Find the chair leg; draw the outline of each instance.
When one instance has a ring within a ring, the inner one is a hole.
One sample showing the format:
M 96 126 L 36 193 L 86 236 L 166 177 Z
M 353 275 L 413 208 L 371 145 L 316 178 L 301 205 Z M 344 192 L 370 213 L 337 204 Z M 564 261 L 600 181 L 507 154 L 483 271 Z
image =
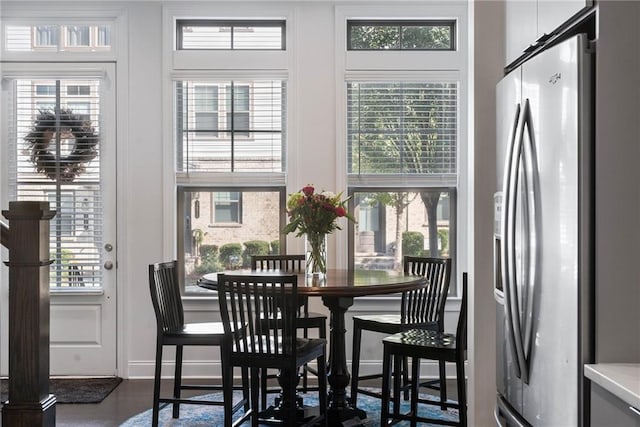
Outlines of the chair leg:
M 251 388 L 250 386 L 251 391 L 250 396 L 251 394 L 251 427 L 259 427 L 258 411 L 259 413 L 258 407 L 260 386 L 260 382 L 259 373 L 265 370 L 260 370 L 256 368 L 251 368 L 251 373 L 250 378 Z
M 351 391 L 351 402 L 353 406 L 357 406 L 357 398 L 359 378 L 360 349 L 361 347 L 361 338 L 362 330 L 357 320 L 354 320 L 353 327 L 352 359 Z
M 266 410 L 267 408 L 268 373 L 268 371 L 265 367 L 260 370 L 260 392 L 261 406 L 262 410 Z
M 221 361 L 222 365 L 223 400 L 224 416 L 224 427 L 232 427 L 232 421 L 233 413 L 232 415 L 233 399 L 233 368 L 229 362 L 223 357 Z M 243 394 L 244 396 L 244 389 Z
M 181 381 L 183 354 L 183 345 L 177 345 L 176 348 L 175 366 L 174 383 L 173 398 L 180 398 L 181 390 Z M 179 418 L 179 411 L 180 407 L 179 403 L 173 403 L 173 418 Z
M 152 417 L 152 427 L 158 427 L 159 411 L 159 403 L 160 391 L 161 379 L 162 357 L 163 347 L 162 343 L 159 339 L 157 342 L 156 353 L 154 380 L 153 402 Z
M 401 373 L 402 365 L 404 357 L 398 354 L 394 354 L 393 359 L 393 372 L 392 376 L 393 384 L 393 416 L 399 415 L 401 402 L 400 403 L 401 390 Z
M 319 401 L 320 413 L 323 417 L 322 426 L 326 427 L 328 426 L 327 395 L 327 369 L 326 358 L 323 352 L 323 355 L 317 359 L 318 371 L 318 385 Z
M 404 356 L 402 358 L 402 373 L 403 385 L 405 385 L 409 384 L 408 365 L 408 358 Z M 409 399 L 409 391 L 405 387 L 404 392 L 404 396 L 403 396 L 405 401 Z
M 307 393 L 308 389 L 308 375 L 307 364 L 305 364 L 302 368 L 301 372 L 302 376 L 302 391 L 303 393 Z M 306 340 L 308 337 L 308 329 L 310 328 L 304 327 L 303 330 L 303 336 Z
M 464 364 L 464 360 L 457 360 L 456 363 L 456 372 L 458 392 L 459 412 L 459 416 L 460 426 L 465 427 L 467 426 L 467 410 L 466 387 L 466 382 Z
M 383 366 L 382 389 L 381 414 L 381 426 L 385 426 L 389 424 L 389 396 L 391 373 L 391 355 L 386 345 L 384 345 L 383 354 Z
M 442 360 L 439 363 L 439 385 L 441 406 L 441 410 L 445 411 L 448 409 L 446 404 L 447 398 L 446 375 L 446 362 Z
M 242 390 L 244 402 L 244 408 L 245 412 L 248 412 L 250 408 L 250 393 L 249 374 L 249 370 L 246 366 L 241 368 L 242 384 Z
M 411 392 L 410 403 L 410 412 L 412 417 L 411 422 L 411 427 L 416 427 L 417 425 L 416 417 L 418 416 L 418 394 L 420 369 L 420 359 L 414 356 L 412 359 Z

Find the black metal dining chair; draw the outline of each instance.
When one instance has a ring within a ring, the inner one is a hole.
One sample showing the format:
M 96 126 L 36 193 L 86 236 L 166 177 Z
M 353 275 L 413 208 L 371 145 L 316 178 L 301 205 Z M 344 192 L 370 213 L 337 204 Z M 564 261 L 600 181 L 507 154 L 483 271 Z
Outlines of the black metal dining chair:
M 150 291 L 157 324 L 157 330 L 153 398 L 152 427 L 158 426 L 159 410 L 169 404 L 173 405 L 173 418 L 179 418 L 180 404 L 223 406 L 225 419 L 230 421 L 235 413 L 243 407 L 247 410 L 249 401 L 247 370 L 243 372 L 242 386 L 243 398 L 234 405 L 231 398 L 217 401 L 186 398 L 181 397 L 181 390 L 222 391 L 224 395 L 232 395 L 234 389 L 232 372 L 225 373 L 224 358 L 222 358 L 223 385 L 182 384 L 182 373 L 183 351 L 185 346 L 209 346 L 220 347 L 221 354 L 225 353 L 223 346 L 225 330 L 222 322 L 185 323 L 177 270 L 177 261 L 152 264 L 148 266 Z M 173 381 L 173 393 L 171 397 L 160 397 L 163 346 L 175 346 L 175 367 Z M 248 417 L 243 415 L 233 425 L 241 425 Z
M 399 314 L 387 314 L 361 315 L 353 317 L 352 375 L 351 386 L 351 398 L 353 403 L 357 405 L 357 395 L 360 393 L 380 399 L 386 393 L 378 393 L 375 389 L 360 387 L 360 381 L 382 378 L 382 372 L 366 375 L 360 375 L 360 356 L 362 331 L 368 331 L 390 335 L 409 329 L 416 328 L 444 331 L 444 310 L 449 289 L 451 270 L 451 258 L 434 258 L 405 256 L 403 260 L 403 267 L 405 273 L 423 276 L 428 279 L 428 285 L 424 288 L 403 292 L 401 298 L 401 308 Z M 421 386 L 439 390 L 442 402 L 446 401 L 446 382 L 445 363 L 441 362 L 439 368 L 439 380 L 424 382 Z M 406 359 L 403 363 L 402 377 L 407 385 L 408 381 L 408 364 Z M 403 387 L 405 399 L 408 399 L 408 387 Z
M 389 424 L 390 418 L 393 423 L 407 419 L 413 427 L 419 423 L 436 423 L 442 425 L 452 425 L 466 427 L 467 421 L 466 383 L 464 365 L 466 357 L 467 341 L 467 273 L 464 273 L 462 283 L 462 301 L 455 335 L 437 331 L 420 329 L 412 329 L 398 333 L 383 339 L 383 375 L 382 390 L 389 390 L 393 369 L 393 412 L 389 413 L 390 393 L 384 393 L 382 398 L 381 411 L 381 425 L 385 426 Z M 458 421 L 437 420 L 419 415 L 418 404 L 444 405 L 442 401 L 419 396 L 419 371 L 421 359 L 436 360 L 442 363 L 447 362 L 454 362 L 456 366 L 456 375 L 458 394 L 458 403 L 446 401 L 444 410 L 451 407 L 459 410 L 459 416 Z M 410 410 L 403 414 L 400 409 L 400 372 L 402 361 L 407 358 L 412 358 Z
M 281 373 L 279 380 L 282 390 L 282 399 L 278 417 L 269 421 L 273 422 L 280 420 L 284 426 L 299 425 L 327 425 L 326 353 L 326 340 L 321 338 L 305 338 L 297 337 L 298 323 L 297 275 L 236 275 L 218 274 L 217 287 L 221 317 L 225 330 L 225 339 L 229 341 L 228 350 L 223 356 L 223 368 L 230 371 L 233 366 L 250 369 L 251 402 L 248 412 L 251 417 L 251 426 L 257 427 L 259 422 L 259 413 L 258 406 L 260 390 L 259 375 L 265 369 L 278 369 Z M 313 360 L 317 361 L 319 388 L 319 415 L 306 420 L 299 424 L 296 400 L 299 368 Z M 230 391 L 225 393 L 230 397 Z
M 255 255 L 251 256 L 251 269 L 256 271 L 265 270 L 276 270 L 289 273 L 301 273 L 305 271 L 305 254 L 290 254 L 288 255 Z M 327 337 L 326 328 L 327 316 L 321 313 L 309 312 L 308 298 L 299 296 L 299 300 L 301 304 L 298 314 L 298 328 L 302 329 L 304 338 L 309 338 L 309 329 L 317 329 L 317 336 L 324 339 Z M 300 389 L 303 393 L 317 390 L 317 387 L 309 387 L 308 382 L 308 372 L 317 376 L 317 369 L 305 364 L 302 371 L 302 385 Z M 261 376 L 262 386 L 262 404 L 263 410 L 266 406 L 268 393 L 274 393 L 279 392 L 279 388 L 267 388 L 268 379 L 276 377 L 263 374 Z

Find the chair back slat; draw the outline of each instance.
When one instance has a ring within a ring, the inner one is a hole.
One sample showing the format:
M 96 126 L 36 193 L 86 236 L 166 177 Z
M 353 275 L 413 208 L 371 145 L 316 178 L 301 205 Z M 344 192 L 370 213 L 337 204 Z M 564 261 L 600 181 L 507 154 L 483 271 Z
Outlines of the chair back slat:
M 449 289 L 451 270 L 451 258 L 433 258 L 404 256 L 404 269 L 406 273 L 423 276 L 428 279 L 428 284 L 425 288 L 404 292 L 402 295 L 401 308 L 402 323 L 436 323 L 442 327 L 444 320 L 444 308 Z
M 149 266 L 149 279 L 150 291 L 158 328 L 164 332 L 175 330 L 179 330 L 184 324 L 184 312 L 181 298 L 177 268 L 177 263 L 175 260 L 170 262 L 151 264 Z
M 305 254 L 296 254 L 292 255 L 251 255 L 251 270 L 279 270 L 283 272 L 297 273 L 304 272 L 305 266 Z
M 305 271 L 306 262 L 305 262 L 305 254 L 290 254 L 286 255 L 251 255 L 251 270 L 277 270 L 288 273 L 301 273 Z M 308 299 L 306 298 L 301 299 L 302 304 L 299 310 L 299 315 L 308 315 L 309 311 L 308 306 Z
M 296 351 L 297 285 L 297 275 L 262 276 L 258 275 L 233 275 L 219 274 L 217 287 L 219 299 L 221 317 L 227 336 L 233 337 L 233 351 L 247 355 L 275 357 L 295 357 Z

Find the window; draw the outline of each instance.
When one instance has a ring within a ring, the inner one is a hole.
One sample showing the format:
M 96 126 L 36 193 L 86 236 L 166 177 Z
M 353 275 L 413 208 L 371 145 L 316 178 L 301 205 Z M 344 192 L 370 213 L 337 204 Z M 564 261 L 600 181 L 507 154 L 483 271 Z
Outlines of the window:
M 452 257 L 455 252 L 455 217 L 449 218 L 441 213 L 455 209 L 456 188 L 419 188 L 415 189 L 398 187 L 370 188 L 351 187 L 350 193 L 353 197 L 353 210 L 358 221 L 354 227 L 354 269 L 373 269 L 392 270 L 402 268 L 402 256 Z
M 66 26 L 66 46 L 73 47 L 90 47 L 90 30 L 89 26 Z
M 67 102 L 67 106 L 74 114 L 78 115 L 81 119 L 85 121 L 89 121 L 91 117 L 90 104 L 89 102 Z
M 35 92 L 37 96 L 56 96 L 56 86 L 47 84 L 46 85 L 40 84 L 35 86 Z
M 188 81 L 175 81 L 177 167 L 179 172 L 191 173 L 196 172 L 284 172 L 283 154 L 285 139 L 283 120 L 285 109 L 286 83 L 280 80 L 253 80 L 248 82 L 232 81 L 210 82 Z
M 203 273 L 248 267 L 251 254 L 284 253 L 285 236 L 280 232 L 286 221 L 286 169 L 287 66 L 291 62 L 285 51 L 285 21 L 270 19 L 184 19 L 173 17 L 166 21 L 167 25 L 175 23 L 176 46 L 167 46 L 167 53 L 176 58 L 171 74 L 173 81 L 173 137 L 175 149 L 177 254 L 186 293 L 192 294 L 203 293 L 195 284 Z
M 212 194 L 212 204 L 214 207 L 212 211 L 213 217 L 211 221 L 213 223 L 240 223 L 242 219 L 240 193 L 238 192 L 216 192 Z
M 111 34 L 110 27 L 105 25 L 99 25 L 96 29 L 96 46 L 101 47 L 109 47 L 111 44 Z
M 54 26 L 37 26 L 34 30 L 35 35 L 34 46 L 41 47 L 57 47 L 58 43 L 58 27 Z
M 393 81 L 389 82 L 347 82 L 347 126 L 348 172 L 352 174 L 417 174 L 440 175 L 454 178 L 456 173 L 457 127 L 457 82 L 414 82 Z
M 347 24 L 347 50 L 455 50 L 455 21 L 419 20 L 421 21 L 407 20 L 392 21 L 388 20 L 349 20 Z
M 103 273 L 101 255 L 103 251 L 104 219 L 103 213 L 104 203 L 101 187 L 101 157 L 99 149 L 97 155 L 74 180 L 53 179 L 38 171 L 30 159 L 31 145 L 25 138 L 32 130 L 40 110 L 54 111 L 69 108 L 88 119 L 92 113 L 91 124 L 97 135 L 101 136 L 101 115 L 100 80 L 58 79 L 31 79 L 24 78 L 7 80 L 10 87 L 11 107 L 8 148 L 9 164 L 9 200 L 47 200 L 56 214 L 50 221 L 50 256 L 53 260 L 50 284 L 51 288 L 84 287 L 102 287 Z M 70 155 L 75 140 L 63 123 L 55 124 L 57 130 L 53 134 L 46 148 L 53 156 L 57 151 L 62 158 Z M 67 87 L 89 87 L 96 88 L 86 100 L 78 101 L 77 97 L 67 95 Z
M 227 122 L 231 127 L 236 135 L 249 137 L 250 121 L 250 104 L 249 93 L 250 89 L 248 85 L 236 85 L 232 91 L 232 86 L 226 86 L 226 106 Z
M 278 20 L 177 20 L 177 50 L 285 50 L 285 21 Z
M 195 128 L 199 136 L 212 137 L 218 137 L 218 86 L 212 85 L 194 85 L 194 102 Z
M 457 38 L 459 19 L 402 19 L 382 16 L 363 19 L 347 16 L 344 34 L 347 50 L 345 61 L 345 138 L 347 186 L 351 198 L 349 206 L 358 222 L 349 226 L 349 262 L 356 272 L 363 269 L 400 270 L 404 255 L 452 258 L 455 278 L 459 217 L 458 212 L 461 117 L 462 107 L 461 99 L 464 57 L 460 53 Z M 389 51 L 409 51 L 389 68 Z M 452 282 L 451 289 L 454 294 L 457 286 Z M 393 15 L 403 12 L 389 10 Z
M 364 222 L 354 225 L 353 262 L 355 269 L 400 269 L 403 255 L 440 257 L 455 255 L 455 241 L 450 240 L 455 234 L 455 221 L 442 216 L 443 211 L 455 210 L 457 170 L 458 86 L 457 82 L 349 81 L 347 85 L 347 167 L 354 212 Z M 430 188 L 429 181 L 436 183 L 450 182 L 451 187 Z M 380 188 L 367 188 L 362 183 L 379 182 Z M 416 188 L 417 180 L 423 181 L 422 187 Z
M 91 91 L 91 90 L 90 86 L 86 85 L 68 85 L 67 88 L 67 95 L 74 96 L 89 96 Z
M 230 269 L 250 267 L 250 254 L 279 254 L 282 241 L 281 229 L 286 195 L 283 187 L 274 187 L 231 189 L 211 187 L 197 187 L 179 186 L 178 191 L 178 205 L 180 210 L 177 216 L 179 233 L 178 250 L 184 260 L 183 264 L 186 292 L 193 293 L 202 291 L 196 284 L 202 274 Z M 244 219 L 241 206 L 246 207 Z
M 62 52 L 67 50 L 84 52 L 107 51 L 111 49 L 112 26 L 108 24 L 92 25 L 14 25 L 4 25 L 5 44 L 4 49 L 9 52 Z

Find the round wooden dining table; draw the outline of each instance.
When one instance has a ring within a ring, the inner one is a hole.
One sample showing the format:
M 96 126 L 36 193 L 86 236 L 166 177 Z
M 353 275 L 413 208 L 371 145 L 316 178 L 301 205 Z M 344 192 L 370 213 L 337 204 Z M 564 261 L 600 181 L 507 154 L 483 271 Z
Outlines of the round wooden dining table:
M 426 277 L 392 271 L 370 270 L 329 269 L 324 278 L 310 277 L 300 272 L 298 279 L 298 296 L 320 297 L 330 313 L 330 342 L 327 377 L 329 388 L 328 425 L 333 426 L 347 425 L 356 426 L 366 417 L 366 413 L 353 405 L 348 398 L 346 392 L 351 378 L 347 363 L 345 339 L 346 335 L 345 314 L 356 297 L 398 293 L 426 287 L 428 283 Z M 216 289 L 217 273 L 203 275 L 197 285 L 207 289 Z M 228 274 L 264 275 L 269 274 L 292 274 L 276 270 L 235 270 Z

